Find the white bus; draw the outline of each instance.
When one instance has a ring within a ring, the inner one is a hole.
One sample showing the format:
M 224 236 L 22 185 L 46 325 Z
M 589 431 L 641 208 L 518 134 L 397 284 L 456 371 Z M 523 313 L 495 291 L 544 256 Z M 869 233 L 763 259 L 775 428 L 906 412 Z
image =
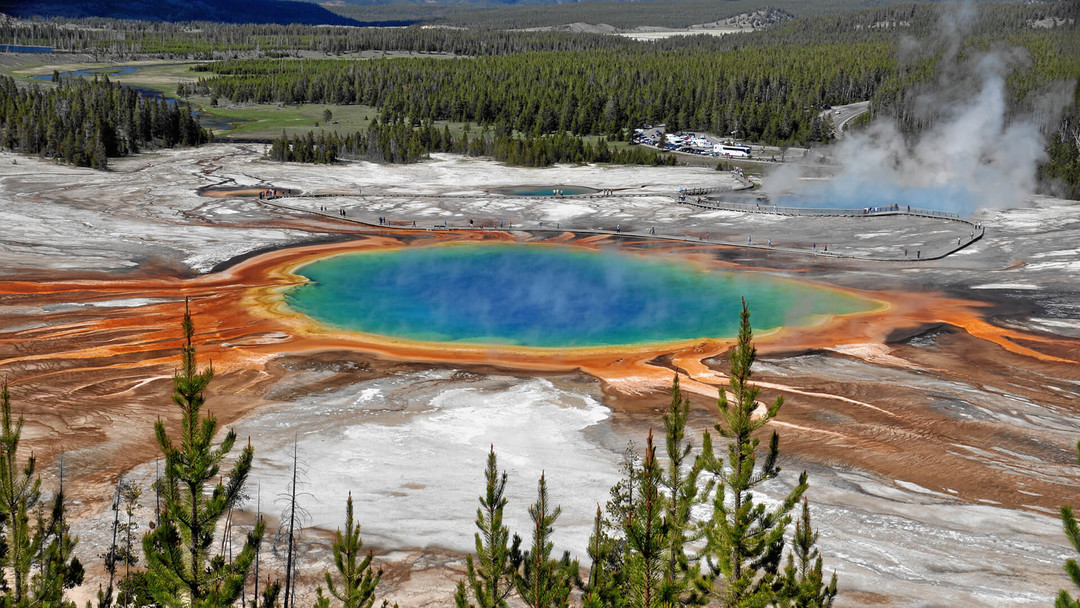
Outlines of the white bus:
M 718 144 L 714 146 L 714 153 L 719 156 L 736 157 L 750 157 L 751 153 L 751 148 L 748 146 L 737 144 Z

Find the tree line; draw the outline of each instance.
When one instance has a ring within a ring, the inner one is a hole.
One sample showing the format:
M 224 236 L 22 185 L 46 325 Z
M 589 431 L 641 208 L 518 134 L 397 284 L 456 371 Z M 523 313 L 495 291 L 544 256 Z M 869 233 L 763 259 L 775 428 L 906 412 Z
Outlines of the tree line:
M 676 164 L 675 156 L 639 146 L 618 148 L 611 146 L 606 138 L 600 138 L 594 143 L 565 133 L 539 136 L 521 136 L 504 132 L 492 133 L 486 128 L 473 137 L 468 127 L 456 138 L 446 126 L 441 131 L 428 121 L 415 128 L 401 121 L 387 123 L 374 120 L 366 132 L 344 135 L 322 132 L 289 137 L 284 133 L 271 142 L 268 157 L 272 161 L 329 164 L 342 159 L 397 163 L 414 163 L 430 157 L 431 153 L 450 152 L 473 156 L 484 156 L 515 166 L 542 167 L 560 163 L 606 163 L 662 166 Z
M 896 61 L 888 44 L 866 44 L 854 46 L 826 44 L 799 48 L 748 48 L 728 53 L 708 52 L 612 51 L 535 53 L 465 59 L 395 58 L 366 61 L 318 60 L 241 60 L 212 63 L 197 68 L 216 74 L 181 88 L 181 95 L 212 94 L 237 102 L 362 104 L 376 106 L 387 119 L 448 120 L 500 127 L 535 136 L 564 131 L 575 135 L 610 134 L 648 124 L 666 124 L 671 131 L 682 129 L 708 131 L 769 143 L 807 142 L 819 107 L 869 98 L 896 70 Z
M 54 75 L 55 86 L 47 89 L 36 85 L 20 87 L 11 77 L 0 76 L 0 145 L 9 150 L 52 158 L 74 165 L 105 169 L 109 158 L 133 154 L 144 148 L 186 146 L 195 146 L 209 141 L 210 133 L 200 127 L 189 107 L 161 99 L 146 99 L 130 88 L 110 82 L 108 78 L 62 80 Z
M 302 51 L 320 52 L 330 55 L 371 51 L 429 53 L 468 56 L 494 55 L 541 51 L 588 50 L 641 47 L 647 43 L 616 36 L 545 31 L 522 32 L 493 29 L 466 30 L 461 28 L 393 27 L 355 27 L 263 24 L 173 23 L 90 18 L 86 19 L 16 20 L 0 20 L 0 44 L 33 45 L 51 47 L 57 52 L 98 54 L 120 58 L 150 56 L 195 59 L 233 58 L 238 53 L 271 56 L 293 56 Z
M 448 20 L 455 27 L 426 27 L 418 23 L 408 27 L 357 27 L 196 22 L 172 23 L 103 18 L 31 20 L 0 19 L 0 44 L 48 46 L 59 52 L 104 54 L 116 57 L 159 56 L 207 59 L 228 57 L 239 53 L 259 55 L 294 55 L 302 50 L 336 54 L 375 51 L 430 53 L 473 56 L 510 54 L 523 52 L 616 49 L 706 50 L 725 51 L 751 46 L 785 46 L 835 42 L 846 43 L 930 36 L 946 12 L 953 9 L 947 5 L 902 3 L 854 11 L 823 9 L 830 14 L 806 15 L 815 8 L 802 6 L 789 8 L 803 15 L 756 31 L 716 36 L 676 36 L 648 43 L 614 35 L 557 31 L 524 31 L 520 28 L 576 22 L 604 23 L 622 27 L 641 25 L 666 25 L 682 27 L 731 15 L 718 13 L 714 2 L 680 0 L 678 10 L 663 16 L 665 0 L 641 7 L 629 3 L 597 2 L 575 5 L 466 10 Z M 1072 30 L 1080 14 L 1075 2 L 1060 1 L 1014 4 L 981 3 L 970 30 L 971 35 L 997 37 L 1052 21 Z M 523 22 L 512 16 L 516 11 L 539 12 L 549 17 Z M 596 13 L 551 21 L 550 16 L 565 11 Z M 694 10 L 702 13 L 697 21 L 662 23 L 666 19 L 687 19 Z M 415 20 L 429 19 L 436 11 L 429 7 L 418 10 Z M 371 6 L 349 8 L 362 19 Z

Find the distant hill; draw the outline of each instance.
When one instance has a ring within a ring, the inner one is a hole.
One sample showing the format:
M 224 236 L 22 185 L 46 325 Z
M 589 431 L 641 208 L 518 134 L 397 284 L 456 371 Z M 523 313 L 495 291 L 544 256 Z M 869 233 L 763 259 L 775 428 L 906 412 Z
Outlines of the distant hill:
M 336 14 L 316 4 L 307 2 L 282 0 L 25 0 L 0 0 L 0 12 L 17 17 L 52 17 L 75 18 L 98 17 L 133 20 L 177 22 L 182 21 L 208 21 L 226 23 L 337 25 L 367 25 L 356 20 Z

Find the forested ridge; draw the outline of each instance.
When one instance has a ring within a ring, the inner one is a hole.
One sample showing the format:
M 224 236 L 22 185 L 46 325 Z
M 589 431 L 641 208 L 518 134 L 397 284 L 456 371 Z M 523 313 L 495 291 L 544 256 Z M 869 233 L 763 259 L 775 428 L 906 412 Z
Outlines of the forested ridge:
M 337 54 L 370 51 L 431 53 L 476 56 L 541 51 L 561 51 L 635 48 L 669 50 L 732 50 L 749 46 L 776 46 L 892 40 L 902 36 L 923 38 L 934 34 L 947 7 L 933 3 L 898 5 L 787 20 L 757 31 L 719 35 L 674 36 L 649 43 L 607 34 L 513 30 L 514 25 L 465 27 L 353 27 L 257 24 L 228 24 L 205 22 L 168 23 L 91 18 L 40 20 L 0 19 L 0 44 L 41 45 L 65 52 L 82 52 L 114 57 L 159 56 L 194 59 L 229 58 L 238 54 L 278 56 L 310 51 Z M 1042 31 L 1052 23 L 1065 30 L 1074 29 L 1080 12 L 1076 2 L 1060 0 L 1025 4 L 979 3 L 977 18 L 971 23 L 970 35 L 997 37 L 1023 30 Z M 604 9 L 611 18 L 612 3 L 583 3 Z M 650 13 L 663 10 L 664 2 L 649 2 Z M 646 20 L 642 25 L 660 25 Z
M 474 56 L 557 50 L 587 50 L 641 47 L 647 43 L 611 35 L 545 31 L 469 30 L 456 28 L 396 27 L 378 27 L 358 28 L 247 24 L 237 25 L 198 22 L 181 24 L 97 19 L 59 20 L 45 21 L 0 20 L 0 43 L 47 46 L 63 52 L 82 52 L 117 57 L 160 56 L 173 58 L 208 59 L 250 54 L 276 56 L 292 56 L 304 51 L 338 54 L 370 51 L 431 53 Z
M 211 134 L 200 127 L 189 107 L 159 99 L 155 100 L 142 98 L 132 89 L 110 82 L 108 78 L 76 79 L 60 82 L 54 87 L 46 89 L 36 85 L 21 87 L 10 77 L 0 76 L 0 142 L 6 149 L 58 159 L 73 165 L 105 169 L 108 158 L 133 154 L 144 148 L 200 145 L 208 140 Z
M 773 143 L 808 140 L 819 106 L 868 98 L 897 68 L 888 45 L 868 43 L 856 46 L 829 44 L 798 48 L 749 48 L 727 53 L 711 52 L 615 51 L 534 53 L 464 59 L 395 58 L 370 61 L 315 60 L 246 60 L 218 62 L 199 67 L 218 75 L 184 87 L 183 94 L 210 93 L 236 102 L 325 103 L 376 105 L 388 119 L 469 121 L 533 135 L 564 131 L 579 135 L 609 134 L 650 123 L 666 123 L 669 129 L 705 130 L 726 134 L 736 130 L 740 138 Z

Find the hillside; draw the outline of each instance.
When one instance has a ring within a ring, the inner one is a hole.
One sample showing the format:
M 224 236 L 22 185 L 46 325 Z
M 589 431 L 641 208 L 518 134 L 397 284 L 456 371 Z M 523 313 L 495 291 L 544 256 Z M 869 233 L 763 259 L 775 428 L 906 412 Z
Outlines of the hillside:
M 284 0 L 261 0 L 257 2 L 238 0 L 160 0 L 153 2 L 145 2 L 137 0 L 6 0 L 2 12 L 17 17 L 50 17 L 79 18 L 96 17 L 151 21 L 209 21 L 226 23 L 337 25 L 364 25 L 356 20 L 336 14 L 316 4 Z

